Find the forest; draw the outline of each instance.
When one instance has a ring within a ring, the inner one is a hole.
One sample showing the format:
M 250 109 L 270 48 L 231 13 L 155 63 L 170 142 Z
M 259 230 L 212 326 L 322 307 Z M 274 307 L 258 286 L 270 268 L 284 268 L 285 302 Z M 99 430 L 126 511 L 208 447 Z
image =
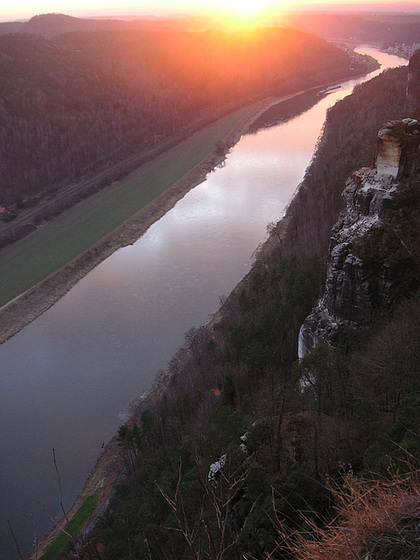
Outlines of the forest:
M 64 33 L 50 38 L 28 33 L 0 35 L 0 203 L 18 209 L 53 195 L 65 187 L 134 156 L 145 153 L 171 139 L 179 140 L 198 128 L 235 108 L 268 96 L 278 96 L 366 71 L 363 61 L 311 34 L 290 29 L 271 28 L 235 32 L 209 31 L 94 30 Z
M 386 316 L 355 331 L 350 329 L 335 348 L 323 344 L 302 360 L 297 360 L 298 330 L 322 292 L 325 279 L 325 262 L 331 228 L 343 206 L 341 195 L 349 171 L 374 163 L 378 129 L 386 119 L 406 117 L 405 100 L 408 69 L 390 70 L 363 86 L 329 110 L 323 136 L 304 180 L 283 221 L 269 225 L 270 236 L 257 255 L 251 271 L 228 298 L 208 325 L 190 329 L 185 336 L 185 343 L 158 380 L 154 393 L 134 405 L 130 420 L 119 428 L 118 440 L 126 471 L 105 513 L 79 549 L 79 558 L 134 559 L 279 559 L 314 560 L 358 558 L 405 560 L 418 558 L 419 425 L 420 309 L 418 272 L 414 290 L 404 294 Z M 398 231 L 404 244 L 419 248 L 419 177 L 417 172 L 401 192 L 412 211 L 402 216 Z M 363 247 L 363 258 L 382 261 L 386 267 L 402 252 L 401 243 L 369 243 Z M 417 249 L 410 254 L 415 270 L 419 271 L 420 257 Z

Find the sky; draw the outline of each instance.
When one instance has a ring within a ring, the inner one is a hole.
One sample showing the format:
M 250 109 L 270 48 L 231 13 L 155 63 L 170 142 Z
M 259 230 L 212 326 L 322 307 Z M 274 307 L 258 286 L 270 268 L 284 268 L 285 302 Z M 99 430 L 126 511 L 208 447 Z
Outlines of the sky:
M 28 19 L 35 15 L 46 13 L 62 13 L 78 17 L 140 15 L 175 15 L 189 13 L 224 12 L 227 8 L 230 12 L 244 13 L 252 16 L 265 9 L 287 10 L 328 8 L 334 10 L 346 10 L 350 9 L 361 10 L 367 7 L 367 3 L 360 0 L 347 0 L 344 4 L 333 0 L 299 0 L 294 2 L 289 0 L 15 0 L 11 2 L 1 2 L 0 9 L 0 21 L 11 21 Z M 420 12 L 420 2 L 397 2 L 390 0 L 368 0 L 370 10 L 374 6 L 389 6 L 390 10 L 400 9 L 413 11 L 413 6 L 419 7 L 416 11 Z

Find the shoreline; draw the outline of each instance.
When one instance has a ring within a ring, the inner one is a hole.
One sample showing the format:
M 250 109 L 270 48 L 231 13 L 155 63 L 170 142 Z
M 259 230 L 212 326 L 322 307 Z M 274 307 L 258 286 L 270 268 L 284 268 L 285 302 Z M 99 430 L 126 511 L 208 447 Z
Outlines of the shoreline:
M 163 193 L 102 239 L 94 246 L 87 250 L 65 266 L 10 302 L 4 305 L 0 310 L 1 325 L 0 330 L 0 345 L 8 340 L 50 308 L 86 275 L 107 258 L 119 249 L 135 243 L 147 230 L 154 223 L 174 207 L 176 203 L 192 189 L 205 180 L 207 174 L 224 161 L 229 150 L 247 130 L 252 122 L 274 104 L 281 103 L 283 98 L 275 99 L 271 98 L 260 103 L 254 107 L 250 106 L 248 115 L 226 137 L 221 139 L 226 145 L 226 151 L 222 154 L 218 154 L 215 150 L 183 176 Z
M 5 342 L 49 309 L 57 302 L 93 269 L 119 249 L 133 244 L 157 221 L 173 208 L 177 202 L 191 190 L 204 181 L 207 175 L 225 160 L 230 148 L 236 144 L 258 118 L 272 107 L 294 99 L 304 94 L 321 89 L 329 84 L 324 84 L 277 98 L 271 97 L 250 106 L 247 114 L 226 137 L 220 139 L 227 148 L 221 154 L 215 149 L 199 163 L 159 196 L 103 238 L 96 244 L 81 254 L 72 261 L 33 287 L 0 308 L 0 345 Z
M 249 132 L 253 124 L 272 107 L 291 101 L 303 95 L 320 91 L 325 88 L 341 84 L 342 80 L 354 79 L 373 71 L 368 69 L 364 74 L 354 75 L 337 80 L 313 86 L 303 90 L 279 97 L 269 97 L 248 105 L 248 112 L 236 126 L 224 137 L 219 139 L 225 146 L 224 153 L 219 152 L 216 147 L 207 156 L 164 192 L 103 238 L 97 243 L 42 281 L 4 305 L 0 309 L 0 345 L 5 342 L 48 310 L 93 269 L 119 249 L 133 244 L 157 221 L 173 208 L 177 202 L 191 190 L 205 180 L 207 174 L 223 162 L 232 147 L 240 140 L 241 136 Z M 286 115 L 289 119 L 300 111 L 295 109 Z

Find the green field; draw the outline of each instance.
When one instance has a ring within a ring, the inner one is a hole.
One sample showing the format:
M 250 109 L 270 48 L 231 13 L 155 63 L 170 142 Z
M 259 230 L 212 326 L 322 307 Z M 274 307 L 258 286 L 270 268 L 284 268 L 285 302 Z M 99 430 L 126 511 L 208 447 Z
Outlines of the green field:
M 97 503 L 97 495 L 95 494 L 85 498 L 83 503 L 68 524 L 65 525 L 64 530 L 68 533 L 77 537 L 78 534 L 87 521 L 90 519 Z M 70 541 L 70 537 L 62 531 L 51 544 L 43 555 L 42 555 L 40 560 L 53 560 L 58 557 L 59 557 L 65 546 Z
M 0 254 L 0 307 L 27 291 L 74 259 L 116 228 L 165 191 L 213 151 L 217 142 L 226 137 L 249 111 L 249 107 L 234 112 L 193 135 L 188 139 L 140 168 L 124 179 L 117 182 L 78 204 L 29 236 L 3 250 Z

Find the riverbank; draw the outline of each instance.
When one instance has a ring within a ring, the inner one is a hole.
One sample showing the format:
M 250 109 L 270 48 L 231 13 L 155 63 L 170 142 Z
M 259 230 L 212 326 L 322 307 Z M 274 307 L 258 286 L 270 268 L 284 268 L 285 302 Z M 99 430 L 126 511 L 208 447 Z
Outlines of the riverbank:
M 0 342 L 4 342 L 51 307 L 84 276 L 119 248 L 134 243 L 151 225 L 168 211 L 181 198 L 192 188 L 205 179 L 207 174 L 225 158 L 225 152 L 217 153 L 213 151 L 169 188 L 110 233 L 98 241 L 91 247 L 83 252 L 66 265 L 43 280 L 38 284 L 2 307 L 0 311 Z M 249 119 L 255 113 L 259 113 L 265 109 L 267 101 L 250 107 L 245 113 L 247 118 L 243 118 L 229 134 L 227 138 L 221 138 L 227 151 L 229 147 L 234 144 L 242 133 Z
M 190 190 L 205 180 L 208 173 L 223 162 L 229 150 L 267 110 L 274 106 L 280 106 L 287 101 L 287 117 L 290 113 L 290 102 L 297 99 L 295 111 L 299 111 L 299 97 L 308 93 L 302 91 L 280 98 L 270 98 L 250 106 L 241 119 L 225 138 L 221 138 L 218 147 L 168 189 L 92 247 L 85 251 L 72 261 L 50 276 L 0 309 L 0 344 L 13 336 L 50 308 L 80 280 L 118 249 L 136 242 L 154 222 L 158 220 L 167 212 Z M 323 85 L 309 90 L 315 92 L 326 85 Z M 219 149 L 223 144 L 224 150 Z

